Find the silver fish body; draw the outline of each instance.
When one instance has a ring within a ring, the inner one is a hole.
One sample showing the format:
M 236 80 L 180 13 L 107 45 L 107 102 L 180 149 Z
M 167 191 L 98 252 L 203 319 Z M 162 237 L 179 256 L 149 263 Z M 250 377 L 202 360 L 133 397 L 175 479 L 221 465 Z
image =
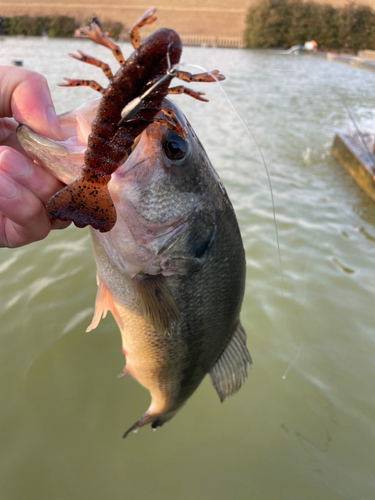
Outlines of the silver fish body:
M 108 309 L 113 313 L 121 332 L 126 364 L 122 376 L 131 376 L 150 391 L 152 400 L 148 411 L 123 434 L 149 423 L 155 428 L 169 420 L 190 397 L 208 372 L 221 401 L 238 391 L 245 380 L 251 359 L 246 346 L 246 336 L 239 319 L 245 284 L 245 259 L 242 240 L 233 208 L 222 184 L 192 128 L 176 105 L 166 100 L 165 105 L 173 110 L 186 134 L 186 141 L 163 125 L 153 123 L 143 132 L 129 157 L 114 173 L 108 187 L 118 215 L 116 226 L 106 234 L 90 228 L 97 268 L 98 290 L 93 321 L 89 329 L 95 328 Z M 25 150 L 36 160 L 66 182 L 76 179 L 80 159 L 77 145 L 72 146 L 71 131 L 67 132 L 69 145 L 38 137 L 25 126 L 20 126 L 18 136 Z M 60 120 L 71 120 L 71 115 L 65 114 Z

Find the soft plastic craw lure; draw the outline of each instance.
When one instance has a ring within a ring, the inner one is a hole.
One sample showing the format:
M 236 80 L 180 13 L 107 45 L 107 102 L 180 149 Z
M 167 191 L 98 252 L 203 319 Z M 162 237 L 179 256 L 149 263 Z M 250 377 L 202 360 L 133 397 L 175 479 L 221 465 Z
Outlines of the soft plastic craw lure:
M 139 29 L 144 25 L 154 23 L 156 8 L 151 8 L 143 14 L 130 31 L 130 40 L 135 50 L 126 62 L 118 45 L 106 36 L 95 23 L 80 30 L 91 40 L 110 49 L 122 67 L 113 75 L 109 66 L 103 62 L 81 52 L 79 56 L 71 55 L 76 59 L 101 68 L 110 81 L 106 90 L 93 80 L 68 80 L 61 86 L 88 86 L 103 94 L 88 140 L 88 145 L 84 158 L 84 166 L 80 177 L 53 196 L 47 206 L 47 212 L 51 219 L 72 220 L 77 227 L 84 227 L 89 225 L 102 232 L 111 230 L 116 221 L 116 211 L 110 196 L 107 186 L 112 174 L 130 153 L 135 140 L 148 125 L 156 121 L 176 131 L 180 136 L 185 133 L 177 128 L 177 121 L 170 110 L 163 109 L 163 99 L 168 94 L 187 94 L 199 100 L 206 101 L 203 97 L 204 93 L 194 91 L 182 86 L 168 88 L 173 77 L 189 82 L 212 82 L 225 79 L 218 71 L 194 75 L 175 69 L 180 59 L 182 48 L 181 40 L 175 31 L 162 27 L 140 43 Z M 163 118 L 155 118 L 159 111 L 163 111 Z

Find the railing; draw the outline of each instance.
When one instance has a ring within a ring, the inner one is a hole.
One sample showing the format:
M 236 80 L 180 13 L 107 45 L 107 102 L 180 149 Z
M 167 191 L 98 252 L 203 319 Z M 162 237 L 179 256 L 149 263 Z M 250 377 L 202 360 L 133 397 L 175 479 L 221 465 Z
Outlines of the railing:
M 224 36 L 202 35 L 190 34 L 192 35 L 180 35 L 181 40 L 184 46 L 197 46 L 220 47 L 238 48 L 240 49 L 244 47 L 244 43 L 242 37 L 230 36 Z M 120 41 L 122 42 L 129 41 L 129 36 L 127 33 L 120 36 Z M 141 36 L 142 40 L 148 36 L 143 34 Z
M 186 45 L 201 46 L 220 47 L 243 48 L 244 46 L 243 40 L 241 37 L 229 36 L 221 36 L 199 35 L 181 35 L 182 44 Z

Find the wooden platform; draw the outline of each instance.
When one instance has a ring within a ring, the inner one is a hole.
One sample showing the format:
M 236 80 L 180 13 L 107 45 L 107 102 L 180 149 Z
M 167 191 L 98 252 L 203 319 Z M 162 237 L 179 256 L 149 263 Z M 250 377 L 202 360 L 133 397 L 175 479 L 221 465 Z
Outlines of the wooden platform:
M 337 133 L 332 147 L 332 155 L 338 160 L 342 166 L 346 168 L 358 185 L 375 201 L 375 160 L 374 151 L 375 135 L 371 134 L 363 134 L 360 136 L 356 133 L 352 135 Z

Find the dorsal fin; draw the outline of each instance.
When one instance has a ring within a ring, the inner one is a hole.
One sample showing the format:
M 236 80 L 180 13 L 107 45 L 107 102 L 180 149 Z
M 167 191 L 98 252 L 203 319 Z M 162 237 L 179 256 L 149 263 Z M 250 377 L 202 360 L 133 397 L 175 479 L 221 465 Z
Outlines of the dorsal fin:
M 165 277 L 161 275 L 153 275 L 143 274 L 137 276 L 133 279 L 136 298 L 140 306 L 142 312 L 147 322 L 153 326 L 159 332 L 163 334 L 167 333 L 172 325 L 180 321 L 180 314 L 173 297 L 165 282 Z
M 228 397 L 235 394 L 240 388 L 247 378 L 247 368 L 253 364 L 248 350 L 246 346 L 246 334 L 241 324 L 239 323 L 228 343 L 217 362 L 210 371 L 210 375 L 212 383 L 218 394 L 222 403 Z

